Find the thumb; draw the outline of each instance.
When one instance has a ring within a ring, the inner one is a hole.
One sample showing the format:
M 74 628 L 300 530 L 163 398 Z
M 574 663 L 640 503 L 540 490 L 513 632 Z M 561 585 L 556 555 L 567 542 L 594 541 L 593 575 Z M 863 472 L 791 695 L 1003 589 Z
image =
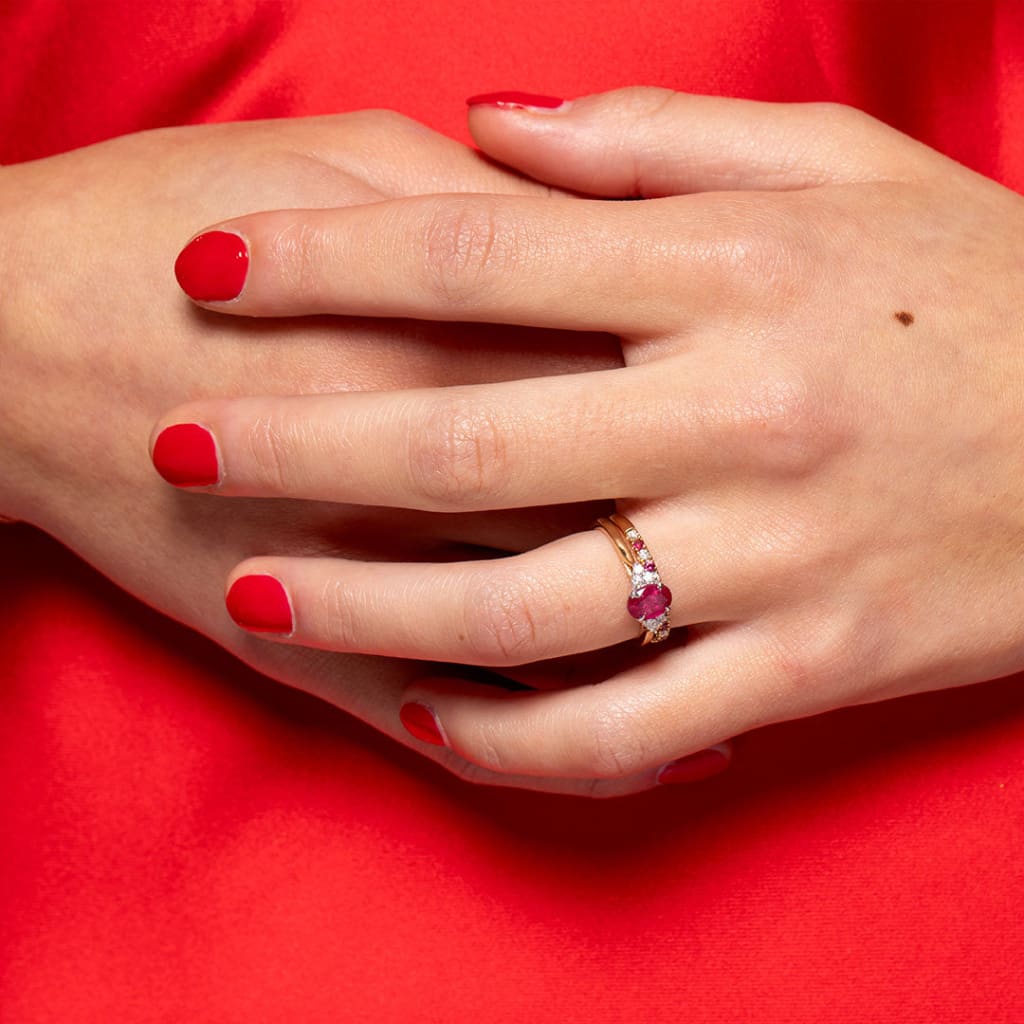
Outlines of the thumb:
M 548 184 L 595 196 L 652 197 L 716 190 L 787 190 L 844 182 L 914 178 L 934 171 L 939 154 L 855 108 L 829 103 L 784 104 L 697 95 L 650 87 L 632 87 L 567 101 L 519 93 L 495 93 L 469 98 L 469 129 L 483 153 Z

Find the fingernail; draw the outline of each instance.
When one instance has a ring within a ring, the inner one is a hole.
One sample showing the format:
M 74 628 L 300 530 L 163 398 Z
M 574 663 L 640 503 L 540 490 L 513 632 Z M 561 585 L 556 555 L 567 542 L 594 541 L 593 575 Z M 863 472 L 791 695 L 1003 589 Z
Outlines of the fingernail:
M 661 785 L 694 782 L 719 774 L 729 766 L 731 759 L 727 745 L 717 745 L 683 758 L 668 763 L 659 770 L 656 781 Z
M 560 107 L 566 102 L 560 98 L 517 91 L 500 91 L 469 97 L 466 102 L 468 106 L 490 105 L 509 108 L 519 108 L 548 110 Z
M 435 713 L 431 707 L 421 702 L 411 702 L 403 705 L 400 710 L 400 718 L 407 731 L 414 737 L 422 741 L 439 746 L 447 746 L 446 742 Z
M 250 631 L 287 635 L 293 632 L 294 627 L 291 606 L 284 586 L 274 577 L 267 575 L 249 575 L 240 577 L 231 586 L 226 597 L 227 610 L 236 624 Z
M 243 239 L 238 234 L 221 231 L 212 231 L 197 236 L 180 253 L 175 264 L 175 275 L 182 290 L 193 299 L 199 301 L 226 301 L 239 297 L 245 282 L 249 264 L 248 249 Z
M 210 486 L 218 483 L 220 476 L 219 462 L 215 439 L 208 429 L 192 422 L 166 427 L 157 437 L 152 454 L 152 462 L 159 473 L 167 482 L 180 487 Z

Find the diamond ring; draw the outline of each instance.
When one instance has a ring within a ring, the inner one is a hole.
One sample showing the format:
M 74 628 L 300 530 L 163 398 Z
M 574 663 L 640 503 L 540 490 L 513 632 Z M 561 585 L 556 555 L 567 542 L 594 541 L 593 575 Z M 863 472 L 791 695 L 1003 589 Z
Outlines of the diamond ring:
M 659 642 L 667 638 L 670 630 L 669 619 L 672 598 L 671 591 L 663 583 L 651 553 L 639 532 L 629 519 L 618 513 L 609 517 L 598 519 L 594 527 L 607 535 L 612 542 L 631 579 L 631 589 L 627 604 L 628 613 L 639 622 L 643 631 L 642 644 Z

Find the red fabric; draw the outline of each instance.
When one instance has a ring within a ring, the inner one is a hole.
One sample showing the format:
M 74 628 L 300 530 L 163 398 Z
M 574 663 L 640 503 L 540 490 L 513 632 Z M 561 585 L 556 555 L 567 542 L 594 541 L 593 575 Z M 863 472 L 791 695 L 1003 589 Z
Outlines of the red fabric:
M 1024 697 L 1017 679 L 852 709 L 742 736 L 733 769 L 710 782 L 604 803 L 466 786 L 336 710 L 256 676 L 204 641 L 136 604 L 56 545 L 25 526 L 0 529 L 0 805 L 0 1019 L 13 1022 L 212 1021 L 576 1022 L 1005 1022 L 1021 1020 L 1024 892 Z M 392 106 L 463 139 L 463 96 L 504 87 L 568 96 L 633 82 L 772 99 L 836 99 L 858 105 L 1008 185 L 1024 188 L 1024 12 L 1016 0 L 956 2 L 578 2 L 342 4 L 326 0 L 127 3 L 7 0 L 0 15 L 5 67 L 0 82 L 0 163 L 22 160 L 153 125 Z

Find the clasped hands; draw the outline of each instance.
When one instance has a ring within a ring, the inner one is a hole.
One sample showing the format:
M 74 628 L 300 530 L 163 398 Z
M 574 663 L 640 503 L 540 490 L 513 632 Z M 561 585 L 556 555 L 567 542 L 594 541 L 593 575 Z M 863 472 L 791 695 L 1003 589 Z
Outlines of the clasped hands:
M 224 315 L 256 317 L 325 313 L 607 332 L 622 342 L 623 367 L 491 384 L 391 392 L 200 401 L 169 410 L 153 433 L 157 449 L 176 438 L 170 475 L 221 496 L 293 497 L 448 514 L 611 500 L 640 527 L 673 591 L 672 621 L 684 639 L 648 656 L 629 646 L 580 685 L 512 694 L 430 670 L 401 694 L 410 731 L 500 776 L 595 780 L 592 792 L 646 789 L 666 763 L 754 727 L 846 705 L 991 678 L 1021 669 L 1024 619 L 1020 318 L 1012 303 L 1024 276 L 1017 243 L 1024 221 L 1021 198 L 853 109 L 818 104 L 781 106 L 632 88 L 563 104 L 485 101 L 470 107 L 470 130 L 486 155 L 560 191 L 542 196 L 430 195 L 333 210 L 266 212 L 221 223 L 182 254 L 183 282 L 198 301 Z M 586 529 L 510 557 L 425 564 L 280 557 L 249 558 L 229 574 L 235 620 L 278 643 L 503 668 L 599 652 L 637 636 L 621 566 L 601 534 Z
M 992 678 L 1024 669 L 1024 622 L 1021 326 L 1015 304 L 1024 276 L 1018 250 L 1024 212 L 1019 196 L 855 110 L 827 104 L 775 105 L 632 88 L 554 106 L 486 101 L 470 107 L 470 130 L 483 153 L 545 187 L 502 187 L 503 194 L 408 194 L 341 208 L 279 209 L 208 224 L 179 258 L 179 279 L 209 316 L 208 334 L 235 318 L 340 315 L 474 329 L 476 347 L 508 349 L 510 326 L 581 335 L 581 351 L 602 352 L 600 338 L 614 337 L 622 356 L 549 368 L 549 377 L 494 373 L 486 383 L 253 397 L 201 397 L 165 411 L 152 431 L 151 452 L 165 478 L 192 492 L 183 501 L 267 508 L 252 497 L 328 511 L 335 502 L 352 509 L 343 552 L 287 551 L 268 533 L 266 552 L 234 564 L 224 580 L 233 617 L 249 632 L 241 656 L 260 664 L 256 650 L 402 658 L 401 677 L 375 689 L 373 668 L 353 687 L 276 662 L 271 674 L 316 691 L 399 736 L 399 716 L 424 751 L 470 779 L 588 795 L 625 795 L 670 780 L 678 760 L 755 727 L 850 705 Z M 586 526 L 613 503 L 640 528 L 673 595 L 671 640 L 642 652 L 626 603 L 630 585 L 606 537 Z M 370 507 L 401 510 L 427 532 L 473 523 L 457 543 L 487 547 L 487 558 L 420 547 L 406 561 L 404 523 Z M 509 693 L 442 665 L 484 665 L 533 688 Z

